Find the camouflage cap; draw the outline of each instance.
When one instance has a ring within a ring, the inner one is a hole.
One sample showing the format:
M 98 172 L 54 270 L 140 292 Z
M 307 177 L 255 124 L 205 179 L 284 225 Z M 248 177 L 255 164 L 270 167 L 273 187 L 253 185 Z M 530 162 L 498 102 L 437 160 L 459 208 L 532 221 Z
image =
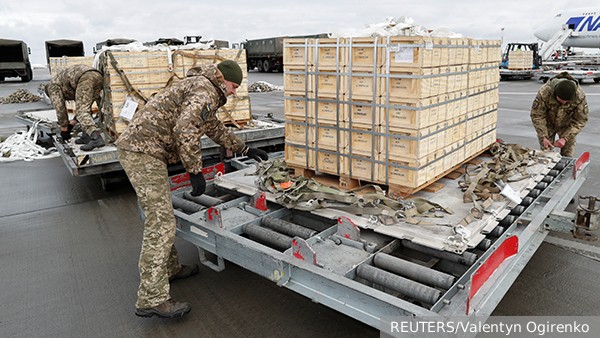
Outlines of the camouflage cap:
M 559 97 L 560 99 L 568 101 L 569 100 L 574 99 L 577 88 L 577 84 L 573 81 L 568 79 L 562 79 L 555 85 L 554 90 L 555 95 Z
M 229 60 L 221 61 L 217 66 L 223 75 L 225 80 L 236 83 L 240 86 L 243 78 L 243 74 L 241 69 L 239 65 L 235 61 Z

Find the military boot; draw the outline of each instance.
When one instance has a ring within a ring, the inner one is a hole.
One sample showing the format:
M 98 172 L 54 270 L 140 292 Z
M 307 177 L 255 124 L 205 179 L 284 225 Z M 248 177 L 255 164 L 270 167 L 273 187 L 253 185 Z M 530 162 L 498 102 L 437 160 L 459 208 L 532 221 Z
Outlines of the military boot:
M 191 305 L 186 302 L 178 302 L 170 299 L 154 307 L 140 309 L 136 309 L 135 314 L 141 317 L 149 317 L 156 316 L 160 318 L 175 318 L 183 316 L 191 311 Z
M 98 131 L 94 131 L 91 135 L 90 137 L 90 141 L 86 144 L 82 146 L 81 147 L 80 149 L 84 151 L 89 151 L 95 148 L 99 148 L 104 146 L 105 144 L 102 138 L 102 137 Z
M 90 142 L 90 137 L 86 132 L 82 132 L 80 137 L 77 139 L 75 141 L 76 144 L 86 144 Z

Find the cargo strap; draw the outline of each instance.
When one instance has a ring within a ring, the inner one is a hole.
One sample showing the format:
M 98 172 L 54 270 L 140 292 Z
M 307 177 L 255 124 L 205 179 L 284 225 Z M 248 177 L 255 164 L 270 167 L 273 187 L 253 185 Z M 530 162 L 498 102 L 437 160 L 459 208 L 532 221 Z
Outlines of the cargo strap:
M 333 208 L 358 215 L 371 216 L 371 220 L 387 224 L 397 223 L 402 220 L 415 224 L 423 224 L 415 217 L 430 217 L 432 212 L 441 211 L 448 213 L 454 213 L 450 209 L 422 198 L 416 198 L 405 200 L 394 200 L 387 197 L 381 187 L 371 184 L 347 191 L 342 191 L 336 188 L 326 186 L 312 179 L 301 176 L 293 178 L 284 160 L 280 159 L 272 159 L 258 164 L 257 170 L 254 175 L 258 176 L 257 184 L 261 190 L 271 192 L 275 197 L 277 202 L 289 209 L 293 209 L 310 211 L 322 208 Z M 432 217 L 439 217 L 437 214 Z
M 500 193 L 501 189 L 497 183 L 499 180 L 505 183 L 517 181 L 531 177 L 527 172 L 527 167 L 535 163 L 533 160 L 533 153 L 530 149 L 514 144 L 507 144 L 495 142 L 489 150 L 493 157 L 492 161 L 479 164 L 473 169 L 469 169 L 469 164 L 465 169 L 465 173 L 459 185 L 464 192 L 463 199 L 465 203 L 472 202 L 479 199 L 486 200 L 490 198 L 494 200 L 501 200 Z
M 117 60 L 114 57 L 111 51 L 106 51 L 106 54 L 109 56 L 111 65 L 115 70 L 124 84 L 129 94 L 131 94 L 135 96 L 145 104 L 148 100 L 145 95 L 133 86 L 122 69 L 119 68 Z

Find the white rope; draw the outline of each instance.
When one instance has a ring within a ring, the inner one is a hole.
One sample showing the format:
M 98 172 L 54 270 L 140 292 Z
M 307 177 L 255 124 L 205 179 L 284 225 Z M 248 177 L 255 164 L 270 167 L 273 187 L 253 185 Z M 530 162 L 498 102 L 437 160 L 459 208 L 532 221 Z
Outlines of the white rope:
M 54 147 L 47 149 L 36 144 L 38 136 L 37 126 L 40 121 L 36 121 L 28 131 L 18 131 L 14 134 L 8 137 L 4 142 L 0 143 L 0 162 L 6 162 L 19 160 L 32 161 L 35 159 L 39 159 L 59 156 Z

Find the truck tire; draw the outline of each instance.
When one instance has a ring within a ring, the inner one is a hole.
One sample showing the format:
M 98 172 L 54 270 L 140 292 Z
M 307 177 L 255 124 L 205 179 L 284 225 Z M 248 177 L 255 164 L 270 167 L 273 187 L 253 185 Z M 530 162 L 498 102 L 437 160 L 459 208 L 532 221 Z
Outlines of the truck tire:
M 33 73 L 30 65 L 28 65 L 26 69 L 26 74 L 23 76 L 21 76 L 21 82 L 29 82 L 31 81 L 33 77 Z
M 5 78 L 4 76 L 0 76 L 0 82 L 2 82 L 6 79 Z
M 270 61 L 268 59 L 263 61 L 263 68 L 264 72 L 272 72 L 272 69 Z
M 592 80 L 596 83 L 599 83 L 600 82 L 600 78 L 595 78 Z
M 263 66 L 263 62 L 264 61 L 261 60 L 257 61 L 257 68 L 258 72 L 264 72 Z

